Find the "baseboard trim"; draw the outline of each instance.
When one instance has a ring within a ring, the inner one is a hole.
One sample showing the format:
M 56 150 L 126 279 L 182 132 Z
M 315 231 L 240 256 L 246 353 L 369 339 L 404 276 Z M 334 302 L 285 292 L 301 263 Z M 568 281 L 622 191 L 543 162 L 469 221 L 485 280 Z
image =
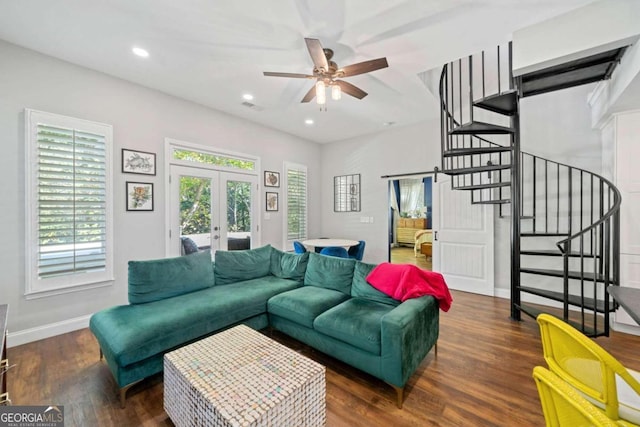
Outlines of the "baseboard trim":
M 88 327 L 91 315 L 88 315 L 66 320 L 11 333 L 8 334 L 7 341 L 7 347 L 13 347 L 70 332 Z

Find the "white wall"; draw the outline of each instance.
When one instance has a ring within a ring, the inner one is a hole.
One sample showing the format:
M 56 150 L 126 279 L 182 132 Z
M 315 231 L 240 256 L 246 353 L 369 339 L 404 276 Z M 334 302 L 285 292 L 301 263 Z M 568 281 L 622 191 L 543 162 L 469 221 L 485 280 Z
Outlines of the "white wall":
M 599 0 L 583 7 L 513 32 L 513 69 L 516 76 L 576 59 L 630 44 L 637 39 L 640 16 L 640 0 Z
M 48 334 L 47 325 L 58 323 L 59 330 L 86 325 L 86 316 L 100 309 L 127 302 L 127 260 L 164 258 L 165 215 L 164 138 L 168 137 L 259 156 L 263 169 L 281 171 L 284 160 L 308 165 L 310 194 L 320 194 L 320 145 L 216 111 L 49 57 L 0 41 L 0 141 L 1 145 L 0 170 L 2 181 L 0 188 L 0 242 L 0 269 L 2 273 L 0 303 L 10 304 L 9 319 L 10 345 Z M 108 287 L 31 300 L 24 299 L 25 208 L 24 163 L 24 107 L 111 124 L 114 129 L 114 144 L 115 284 Z M 157 176 L 142 178 L 155 184 L 155 212 L 125 212 L 125 180 L 139 179 L 143 176 L 120 173 L 120 155 L 122 147 L 157 153 Z M 282 210 L 271 213 L 271 220 L 262 220 L 262 243 L 282 246 Z M 315 197 L 309 197 L 309 221 L 311 235 L 319 234 L 320 205 Z M 264 206 L 259 210 L 264 216 Z
M 324 145 L 322 149 L 322 192 L 321 196 L 322 234 L 329 237 L 342 237 L 366 241 L 364 261 L 374 263 L 388 261 L 388 181 L 380 176 L 433 170 L 435 166 L 440 167 L 440 124 L 438 119 L 422 123 L 398 128 L 381 128 L 379 133 Z M 333 176 L 360 173 L 362 185 L 361 198 L 361 212 L 333 212 Z M 360 223 L 361 217 L 373 217 L 374 223 Z

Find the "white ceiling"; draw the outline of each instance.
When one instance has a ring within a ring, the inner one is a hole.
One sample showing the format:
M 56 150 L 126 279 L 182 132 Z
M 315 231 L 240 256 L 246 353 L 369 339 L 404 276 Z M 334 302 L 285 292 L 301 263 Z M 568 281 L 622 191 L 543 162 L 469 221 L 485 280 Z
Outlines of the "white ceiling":
M 513 31 L 586 4 L 591 0 L 223 0 L 0 0 L 0 39 L 256 122 L 313 141 L 325 143 L 383 131 L 385 122 L 395 122 L 396 127 L 438 117 L 437 101 L 418 77 L 418 73 L 440 67 L 444 62 L 508 41 Z M 304 37 L 319 38 L 324 46 L 335 50 L 334 60 L 341 66 L 387 56 L 389 68 L 345 79 L 369 93 L 362 101 L 345 95 L 340 101 L 328 101 L 327 111 L 320 112 L 314 101 L 305 105 L 299 102 L 312 85 L 311 80 L 264 77 L 262 71 L 310 73 L 313 67 L 304 42 Z M 150 51 L 149 59 L 136 58 L 130 51 L 134 44 Z M 256 109 L 242 106 L 242 94 L 253 93 Z M 316 121 L 312 127 L 303 123 L 308 117 Z

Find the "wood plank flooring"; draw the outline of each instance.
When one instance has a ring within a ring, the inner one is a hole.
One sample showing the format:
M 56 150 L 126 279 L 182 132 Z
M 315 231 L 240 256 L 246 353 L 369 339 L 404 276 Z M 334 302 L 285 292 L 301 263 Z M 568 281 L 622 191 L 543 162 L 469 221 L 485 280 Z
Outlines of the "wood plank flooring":
M 507 300 L 453 291 L 454 301 L 450 312 L 441 314 L 437 357 L 431 351 L 408 383 L 403 410 L 395 408 L 395 392 L 386 384 L 279 333 L 272 334 L 276 339 L 327 366 L 327 426 L 540 426 L 544 424 L 537 393 L 531 374 L 534 366 L 544 364 L 537 325 L 533 319 L 527 317 L 521 323 L 509 320 L 509 305 Z M 173 426 L 163 409 L 163 386 L 161 374 L 148 379 L 130 389 L 126 409 L 120 409 L 115 383 L 104 361 L 100 361 L 98 346 L 89 330 L 85 329 L 60 336 L 8 349 L 10 362 L 18 365 L 9 372 L 8 387 L 14 404 L 56 404 L 65 406 L 66 426 Z M 601 337 L 596 340 L 629 368 L 640 370 L 640 337 L 614 332 L 610 338 Z
M 416 265 L 421 268 L 428 270 L 432 270 L 432 259 L 428 258 L 424 255 L 419 253 L 417 257 L 415 256 L 413 247 L 400 246 L 391 249 L 391 263 L 398 264 L 411 264 Z

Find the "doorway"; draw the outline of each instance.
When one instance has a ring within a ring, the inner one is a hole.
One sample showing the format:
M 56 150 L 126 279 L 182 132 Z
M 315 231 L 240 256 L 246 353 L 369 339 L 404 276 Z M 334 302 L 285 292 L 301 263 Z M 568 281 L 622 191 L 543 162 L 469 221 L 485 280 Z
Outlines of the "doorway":
M 399 179 L 389 181 L 389 262 L 396 264 L 413 264 L 427 270 L 432 270 L 432 225 L 432 177 L 424 176 Z

